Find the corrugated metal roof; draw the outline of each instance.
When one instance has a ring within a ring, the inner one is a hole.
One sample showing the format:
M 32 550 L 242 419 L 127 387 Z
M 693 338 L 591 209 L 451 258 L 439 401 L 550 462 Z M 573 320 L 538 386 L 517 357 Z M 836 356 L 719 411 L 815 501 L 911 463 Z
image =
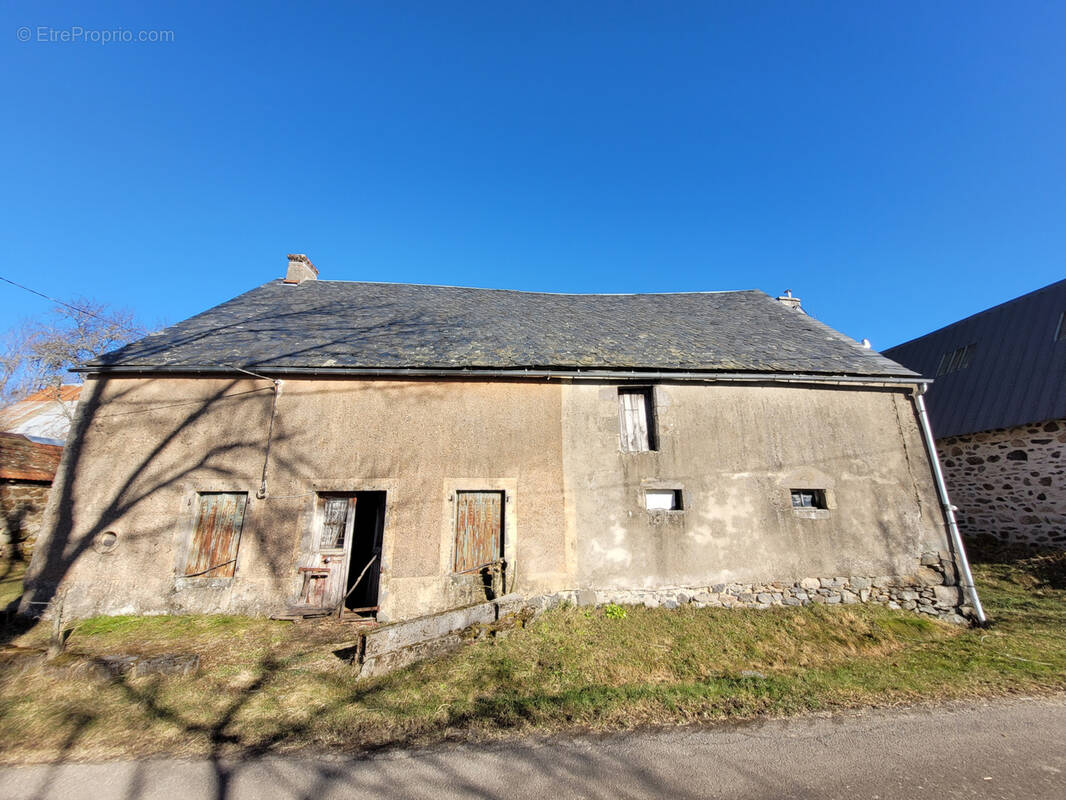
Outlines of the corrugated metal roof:
M 973 315 L 943 328 L 885 351 L 885 355 L 934 380 L 927 397 L 934 432 L 938 438 L 1066 417 L 1066 338 L 1055 339 L 1061 317 L 1066 308 L 1066 279 Z M 944 355 L 971 344 L 975 346 L 968 367 L 937 376 L 938 368 Z
M 518 370 L 539 368 L 704 371 L 917 377 L 911 372 L 797 310 L 791 309 L 760 291 L 611 295 L 557 294 L 436 286 L 309 280 L 295 286 L 273 281 L 223 304 L 89 363 L 89 370 L 175 371 L 236 366 L 263 370 L 454 369 Z

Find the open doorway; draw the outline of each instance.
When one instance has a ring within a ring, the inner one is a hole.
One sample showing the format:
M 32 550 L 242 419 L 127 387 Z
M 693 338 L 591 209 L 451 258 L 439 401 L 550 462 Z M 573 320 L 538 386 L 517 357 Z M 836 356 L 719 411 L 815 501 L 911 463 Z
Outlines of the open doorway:
M 375 616 L 377 611 L 381 565 L 381 554 L 387 492 L 381 491 L 356 492 L 355 514 L 345 589 L 346 598 L 344 604 L 346 610 L 365 616 Z

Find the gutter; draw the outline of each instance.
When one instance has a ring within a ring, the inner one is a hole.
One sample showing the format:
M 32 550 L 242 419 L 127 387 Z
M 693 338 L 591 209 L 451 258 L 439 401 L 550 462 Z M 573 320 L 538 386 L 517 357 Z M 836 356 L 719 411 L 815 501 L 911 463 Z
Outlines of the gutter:
M 659 381 L 667 380 L 713 382 L 763 382 L 843 385 L 847 384 L 924 386 L 932 380 L 919 376 L 866 376 L 841 374 L 671 371 L 655 370 L 520 368 L 512 369 L 496 369 L 386 368 L 256 367 L 278 375 L 318 377 L 417 378 L 493 378 L 592 381 L 602 380 Z M 97 375 L 231 375 L 235 372 L 253 373 L 238 367 L 222 365 L 203 367 L 151 368 L 127 366 L 96 368 L 87 366 L 79 367 L 74 371 Z
M 988 621 L 977 593 L 968 559 L 945 483 L 936 448 L 923 396 L 927 388 L 927 383 L 923 383 L 913 396 L 915 407 L 932 468 L 938 495 L 947 524 L 949 537 L 955 550 L 957 566 L 959 570 L 962 586 L 974 609 L 978 625 L 987 627 Z

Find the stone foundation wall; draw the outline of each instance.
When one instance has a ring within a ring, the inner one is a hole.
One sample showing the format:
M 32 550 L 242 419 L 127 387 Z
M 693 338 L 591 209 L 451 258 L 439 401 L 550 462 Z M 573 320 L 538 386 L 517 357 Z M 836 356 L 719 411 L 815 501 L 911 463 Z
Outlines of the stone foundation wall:
M 985 535 L 1007 542 L 1066 547 L 1066 420 L 1053 420 L 1013 428 L 938 439 L 937 446 L 952 502 L 959 510 L 957 514 L 960 530 L 969 537 Z
M 576 602 L 581 605 L 612 603 L 672 608 L 688 603 L 696 607 L 717 607 L 767 609 L 773 606 L 803 606 L 818 604 L 878 603 L 893 609 L 909 610 L 958 624 L 965 624 L 973 612 L 960 590 L 953 560 L 949 553 L 928 552 L 923 554 L 913 574 L 888 576 L 812 577 L 793 582 L 775 582 L 764 584 L 721 584 L 705 587 L 684 587 L 648 590 L 584 590 L 577 592 Z
M 5 479 L 0 482 L 0 553 L 6 557 L 10 553 L 29 559 L 41 525 L 44 510 L 50 490 L 50 484 L 39 482 L 25 482 Z

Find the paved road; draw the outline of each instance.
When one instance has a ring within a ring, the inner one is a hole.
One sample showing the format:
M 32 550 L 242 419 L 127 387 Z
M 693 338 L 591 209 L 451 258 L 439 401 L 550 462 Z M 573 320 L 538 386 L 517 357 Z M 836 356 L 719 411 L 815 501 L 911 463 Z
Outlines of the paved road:
M 288 757 L 214 765 L 209 762 L 170 760 L 9 768 L 0 770 L 0 797 L 10 800 L 89 797 L 93 800 L 172 800 L 176 798 L 306 798 L 310 800 L 357 797 L 443 799 L 465 797 L 552 800 L 559 798 L 749 798 L 754 800 L 860 798 L 881 800 L 927 798 L 1066 798 L 1066 698 L 953 705 L 939 708 L 798 719 L 729 727 L 648 732 L 599 738 L 442 747 L 357 758 Z

